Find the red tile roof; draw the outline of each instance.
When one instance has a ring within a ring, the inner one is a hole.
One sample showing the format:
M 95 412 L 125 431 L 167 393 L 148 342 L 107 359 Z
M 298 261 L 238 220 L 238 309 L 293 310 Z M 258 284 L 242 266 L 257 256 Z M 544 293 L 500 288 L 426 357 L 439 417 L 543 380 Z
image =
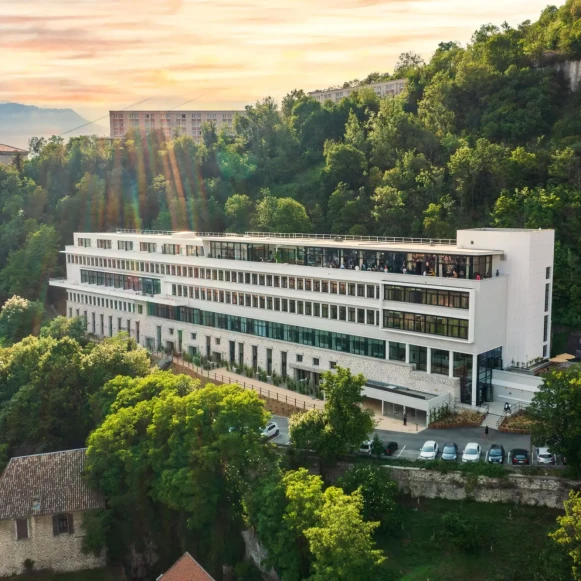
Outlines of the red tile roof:
M 215 581 L 191 555 L 187 551 L 167 572 L 159 577 L 157 581 Z
M 23 154 L 27 154 L 30 153 L 26 150 L 10 146 L 3 144 L 0 143 L 0 154 L 15 154 L 19 153 Z
M 74 512 L 100 508 L 105 506 L 102 496 L 96 491 L 89 488 L 83 477 L 86 457 L 86 449 L 77 449 L 58 452 L 12 458 L 0 479 L 0 520 L 24 518 L 32 516 Z

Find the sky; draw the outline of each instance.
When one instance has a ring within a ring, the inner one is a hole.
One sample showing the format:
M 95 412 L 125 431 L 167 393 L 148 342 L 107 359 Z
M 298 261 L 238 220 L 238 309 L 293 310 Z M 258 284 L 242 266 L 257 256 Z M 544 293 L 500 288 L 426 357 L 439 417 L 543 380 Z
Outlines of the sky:
M 190 101 L 183 109 L 236 109 L 269 95 L 279 100 L 292 89 L 318 90 L 375 72 L 391 72 L 401 52 L 412 50 L 428 59 L 440 41 L 456 40 L 465 44 L 480 24 L 509 22 L 513 26 L 527 19 L 535 20 L 549 0 L 0 0 L 0 100 L 50 107 L 70 107 L 91 120 L 110 110 L 124 108 L 148 98 L 147 102 L 132 108 L 173 108 Z

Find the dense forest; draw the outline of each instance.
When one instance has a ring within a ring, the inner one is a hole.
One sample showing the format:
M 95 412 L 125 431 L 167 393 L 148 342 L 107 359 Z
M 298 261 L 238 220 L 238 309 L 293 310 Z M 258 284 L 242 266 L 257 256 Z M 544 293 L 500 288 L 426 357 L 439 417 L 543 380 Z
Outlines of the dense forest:
M 44 299 L 46 278 L 59 270 L 58 249 L 71 241 L 73 231 L 111 230 L 117 227 L 209 231 L 267 230 L 402 236 L 455 237 L 455 229 L 479 226 L 520 227 L 555 227 L 557 238 L 554 297 L 554 321 L 581 326 L 581 281 L 577 270 L 581 264 L 581 92 L 574 92 L 554 63 L 581 58 L 581 0 L 568 0 L 564 7 L 546 7 L 537 22 L 524 22 L 518 27 L 486 25 L 476 31 L 466 48 L 454 42 L 441 42 L 428 64 L 413 53 L 402 54 L 393 74 L 372 73 L 365 79 L 407 78 L 407 92 L 396 98 L 380 99 L 366 87 L 337 102 L 318 103 L 300 90 L 292 90 L 279 105 L 269 97 L 247 108 L 246 115 L 236 118 L 234 135 L 217 134 L 213 126 L 203 127 L 203 144 L 181 135 L 167 141 L 161 134 L 128 133 L 124 139 L 112 141 L 86 137 L 70 139 L 32 139 L 30 160 L 17 159 L 13 167 L 0 167 L 0 300 L 16 294 L 31 300 Z

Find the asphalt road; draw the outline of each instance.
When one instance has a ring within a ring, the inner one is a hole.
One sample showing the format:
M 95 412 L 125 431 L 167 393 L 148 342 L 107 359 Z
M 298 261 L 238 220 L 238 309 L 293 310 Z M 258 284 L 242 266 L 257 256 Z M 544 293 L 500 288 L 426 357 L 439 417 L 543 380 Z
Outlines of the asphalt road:
M 468 443 L 479 443 L 482 449 L 482 461 L 492 444 L 499 444 L 503 445 L 507 454 L 514 448 L 522 448 L 531 451 L 530 435 L 510 434 L 491 429 L 486 437 L 484 433 L 484 428 L 478 427 L 476 428 L 426 429 L 417 433 L 407 433 L 382 430 L 375 431 L 383 442 L 394 441 L 398 443 L 398 449 L 394 456 L 405 459 L 414 460 L 418 459 L 421 447 L 427 440 L 435 440 L 440 448 L 440 452 L 446 442 L 454 442 L 458 445 L 459 457 Z M 280 416 L 273 416 L 273 420 L 278 424 L 280 432 L 279 436 L 273 438 L 272 442 L 282 445 L 287 445 L 289 441 L 288 418 Z M 532 463 L 536 464 L 535 454 L 532 454 Z

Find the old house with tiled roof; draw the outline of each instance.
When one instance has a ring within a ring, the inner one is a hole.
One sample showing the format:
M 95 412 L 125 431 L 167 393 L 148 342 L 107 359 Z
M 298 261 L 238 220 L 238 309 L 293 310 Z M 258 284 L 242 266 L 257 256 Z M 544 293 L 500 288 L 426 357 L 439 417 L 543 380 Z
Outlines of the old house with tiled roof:
M 196 560 L 187 552 L 167 571 L 167 572 L 159 576 L 157 581 L 215 581 Z
M 15 157 L 18 155 L 25 157 L 30 153 L 26 150 L 11 146 L 0 143 L 0 165 L 7 165 L 11 164 Z
M 83 478 L 86 458 L 86 448 L 12 458 L 0 479 L 0 576 L 23 573 L 25 561 L 32 561 L 35 569 L 49 569 L 59 572 L 75 571 L 105 566 L 105 555 L 82 554 L 83 518 L 88 511 L 104 507 L 104 501 L 100 494 L 90 489 Z

